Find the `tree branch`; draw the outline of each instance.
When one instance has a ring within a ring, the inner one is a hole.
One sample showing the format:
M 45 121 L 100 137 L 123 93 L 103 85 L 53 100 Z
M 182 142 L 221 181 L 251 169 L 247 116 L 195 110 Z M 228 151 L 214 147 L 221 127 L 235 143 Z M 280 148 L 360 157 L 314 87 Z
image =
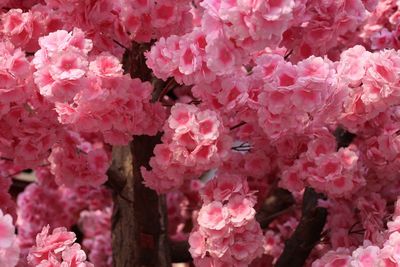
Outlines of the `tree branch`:
M 171 241 L 170 245 L 171 251 L 171 261 L 174 263 L 190 262 L 193 260 L 189 251 L 190 246 L 187 240 L 183 241 Z
M 318 206 L 318 200 L 325 197 L 321 194 L 317 193 L 311 188 L 306 188 L 303 196 L 302 215 L 299 223 L 294 233 L 285 243 L 285 247 L 275 266 L 278 267 L 302 267 L 316 243 L 320 240 L 321 234 L 326 221 L 327 213 L 327 209 Z
M 266 229 L 271 222 L 285 211 L 289 209 L 294 203 L 294 199 L 291 193 L 284 189 L 278 188 L 273 191 L 271 195 L 266 198 L 262 206 L 258 211 L 256 215 L 256 219 L 260 224 L 261 228 Z

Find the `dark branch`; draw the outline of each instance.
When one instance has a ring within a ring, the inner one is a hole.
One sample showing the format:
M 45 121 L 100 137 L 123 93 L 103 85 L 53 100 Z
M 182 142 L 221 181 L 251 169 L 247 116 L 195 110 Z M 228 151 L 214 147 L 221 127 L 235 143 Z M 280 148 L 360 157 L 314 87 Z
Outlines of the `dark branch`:
M 278 267 L 301 267 L 303 266 L 311 251 L 320 239 L 322 231 L 326 221 L 327 213 L 327 209 L 318 206 L 318 200 L 324 198 L 324 196 L 315 192 L 313 188 L 306 188 L 303 196 L 302 215 L 299 223 L 294 233 L 285 243 L 285 247 L 275 266 Z
M 23 192 L 28 185 L 32 183 L 31 181 L 26 181 L 15 179 L 13 179 L 12 182 L 11 186 L 9 190 L 10 195 L 14 198 L 16 198 L 19 194 Z
M 122 61 L 123 68 L 125 73 L 129 73 L 132 78 L 139 78 L 143 81 L 147 81 L 152 82 L 153 76 L 151 70 L 147 67 L 146 63 L 146 59 L 144 55 L 144 52 L 148 51 L 153 43 L 142 43 L 132 42 L 132 45 L 130 49 L 125 50 Z
M 356 135 L 350 132 L 343 128 L 344 127 L 338 126 L 340 127 L 337 127 L 333 134 L 335 136 L 337 144 L 337 150 L 341 149 L 340 148 L 349 146 L 352 142 L 356 136 Z
M 152 101 L 155 102 L 159 100 L 163 89 L 166 88 L 167 83 L 161 80 L 154 76 L 153 72 L 147 67 L 146 60 L 144 53 L 149 50 L 154 43 L 154 41 L 147 43 L 141 43 L 133 42 L 130 49 L 125 50 L 122 60 L 123 70 L 124 68 L 124 73 L 129 73 L 132 78 L 140 78 L 143 82 L 146 81 L 150 82 L 153 85 L 154 89 L 152 97 Z M 178 84 L 171 78 L 171 82 L 170 86 L 174 87 Z M 168 91 L 173 89 L 167 89 Z
M 280 215 L 285 212 L 292 207 L 294 203 L 294 199 L 292 195 L 289 191 L 279 188 L 278 188 L 268 197 L 267 197 L 262 206 L 256 215 L 256 219 L 260 224 L 261 228 L 266 229 L 272 221 Z
M 189 250 L 190 247 L 188 242 L 186 241 L 170 241 L 171 255 L 171 259 L 173 263 L 177 263 L 190 262 L 192 261 L 192 258 L 190 253 Z

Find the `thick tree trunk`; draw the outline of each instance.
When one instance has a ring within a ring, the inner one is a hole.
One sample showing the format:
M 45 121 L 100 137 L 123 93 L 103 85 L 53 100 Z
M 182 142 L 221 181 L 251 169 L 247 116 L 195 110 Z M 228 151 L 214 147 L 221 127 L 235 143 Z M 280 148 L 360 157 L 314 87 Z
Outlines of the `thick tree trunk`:
M 152 137 L 148 136 L 135 136 L 129 146 L 113 148 L 113 163 L 108 173 L 109 179 L 108 184 L 113 188 L 114 196 L 114 213 L 112 219 L 112 231 L 113 265 L 117 267 L 170 267 L 171 263 L 167 232 L 166 205 L 164 197 L 157 195 L 155 191 L 146 188 L 143 184 L 143 180 L 140 170 L 141 166 L 149 167 L 149 161 L 153 153 L 154 146 L 160 142 L 160 135 Z M 157 101 L 161 90 L 165 87 L 165 83 L 155 78 L 150 69 L 146 67 L 144 53 L 150 48 L 151 43 L 140 44 L 133 42 L 131 47 L 125 51 L 122 62 L 125 73 L 129 73 L 132 78 L 139 78 L 143 81 L 147 81 L 153 84 L 154 88 L 153 97 L 153 102 Z
M 113 163 L 109 172 L 110 182 L 114 190 L 114 212 L 112 222 L 113 266 L 118 267 L 167 267 L 171 266 L 167 238 L 165 198 L 157 196 L 156 192 L 147 188 L 142 184 L 143 180 L 140 171 L 141 166 L 147 166 L 155 144 L 159 142 L 159 136 L 154 137 L 144 136 L 136 136 L 130 146 L 120 147 L 114 147 L 113 152 Z

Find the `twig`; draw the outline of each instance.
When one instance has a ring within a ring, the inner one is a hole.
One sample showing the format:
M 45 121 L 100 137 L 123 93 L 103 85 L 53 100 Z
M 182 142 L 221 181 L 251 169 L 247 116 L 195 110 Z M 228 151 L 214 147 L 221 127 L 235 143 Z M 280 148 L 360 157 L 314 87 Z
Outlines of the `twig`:
M 113 42 L 120 46 L 120 47 L 126 49 L 124 50 L 129 50 L 129 49 L 118 41 L 114 39 L 113 38 Z
M 231 127 L 230 130 L 233 130 L 240 127 L 245 124 L 247 123 L 243 121 L 241 122 L 236 125 Z
M 286 60 L 287 61 L 292 54 L 293 53 L 293 49 L 291 49 L 287 51 L 286 52 L 284 56 L 284 60 Z

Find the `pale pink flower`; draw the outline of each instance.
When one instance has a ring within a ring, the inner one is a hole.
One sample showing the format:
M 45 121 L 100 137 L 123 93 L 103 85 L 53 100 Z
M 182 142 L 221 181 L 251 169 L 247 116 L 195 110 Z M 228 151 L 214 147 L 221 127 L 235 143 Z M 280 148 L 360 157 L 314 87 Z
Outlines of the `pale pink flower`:
M 312 267 L 346 267 L 350 266 L 351 257 L 349 252 L 348 249 L 344 248 L 338 248 L 340 249 L 330 251 L 323 256 L 312 263 Z
M 12 217 L 8 214 L 3 214 L 2 210 L 0 210 L 0 248 L 3 249 L 7 248 L 11 246 L 15 238 L 15 228 L 12 221 Z
M 89 66 L 89 70 L 93 72 L 95 74 L 99 76 L 109 77 L 116 76 L 121 76 L 123 72 L 122 67 L 122 65 L 117 58 L 107 53 L 104 53 L 98 56 L 97 56 L 95 60 L 90 62 Z
M 230 199 L 227 205 L 227 207 L 230 217 L 230 221 L 235 227 L 239 227 L 242 226 L 247 223 L 254 218 L 256 212 L 255 211 L 253 207 L 255 203 L 250 199 L 249 198 L 242 195 L 235 195 L 230 198 Z
M 192 233 L 189 238 L 190 249 L 189 250 L 191 254 L 194 257 L 202 257 L 205 255 L 206 251 L 206 246 L 205 237 L 200 233 L 202 232 L 198 231 Z
M 214 201 L 202 207 L 202 208 L 199 213 L 198 219 L 199 225 L 208 229 L 216 230 L 220 230 L 226 226 L 228 217 L 228 212 L 227 210 L 220 202 Z

